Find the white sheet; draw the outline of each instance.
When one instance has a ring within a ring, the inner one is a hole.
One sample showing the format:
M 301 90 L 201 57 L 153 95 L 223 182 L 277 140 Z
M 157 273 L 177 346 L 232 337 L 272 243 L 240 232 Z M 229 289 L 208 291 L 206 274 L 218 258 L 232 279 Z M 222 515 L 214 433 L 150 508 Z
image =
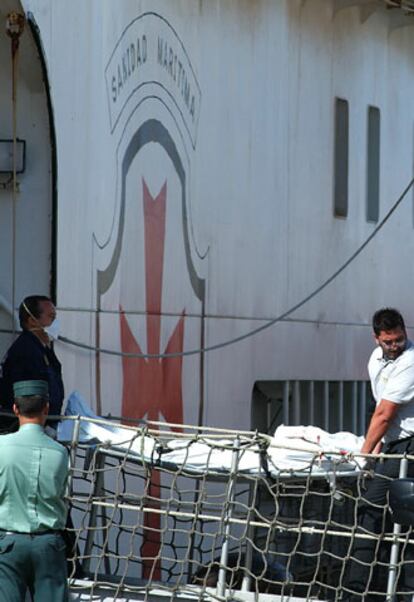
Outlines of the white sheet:
M 156 441 L 151 437 L 147 437 L 136 431 L 109 424 L 97 424 L 92 422 L 80 421 L 79 442 L 87 443 L 95 441 L 103 443 L 107 446 L 130 451 L 149 461 L 153 461 L 153 457 L 156 452 Z M 65 416 L 82 416 L 94 419 L 99 417 L 91 411 L 90 407 L 82 396 L 77 390 L 71 393 L 68 399 L 65 411 Z M 65 420 L 60 422 L 58 426 L 57 439 L 64 442 L 72 441 L 75 421 L 71 420 Z
M 359 452 L 365 439 L 357 436 L 352 433 L 342 431 L 333 434 L 313 426 L 289 426 L 281 425 L 275 431 L 272 442 L 267 451 L 270 461 L 281 470 L 303 470 L 316 458 L 314 462 L 315 471 L 317 466 L 326 470 L 352 470 L 359 467 L 362 461 L 348 459 L 346 455 Z
M 358 452 L 362 445 L 364 438 L 355 436 L 351 433 L 343 432 L 331 434 L 313 426 L 288 427 L 281 425 L 276 431 L 272 441 L 263 454 L 263 450 L 250 438 L 240 437 L 240 449 L 237 460 L 237 469 L 239 473 L 259 474 L 264 472 L 264 466 L 274 476 L 296 473 L 319 475 L 325 475 L 329 472 L 355 471 L 359 464 L 346 458 L 348 452 Z M 145 436 L 136 431 L 113 425 L 81 421 L 79 439 L 83 443 L 96 441 L 104 443 L 106 447 L 118 450 L 127 450 L 138 456 L 141 461 L 154 462 L 175 467 L 189 472 L 204 473 L 208 470 L 227 474 L 232 468 L 234 460 L 234 440 L 203 437 L 198 439 L 173 439 L 161 445 L 152 437 Z M 69 397 L 65 412 L 67 416 L 85 416 L 93 419 L 98 418 L 79 392 L 75 391 Z M 58 424 L 58 440 L 63 441 L 71 441 L 73 436 L 74 420 L 66 420 Z

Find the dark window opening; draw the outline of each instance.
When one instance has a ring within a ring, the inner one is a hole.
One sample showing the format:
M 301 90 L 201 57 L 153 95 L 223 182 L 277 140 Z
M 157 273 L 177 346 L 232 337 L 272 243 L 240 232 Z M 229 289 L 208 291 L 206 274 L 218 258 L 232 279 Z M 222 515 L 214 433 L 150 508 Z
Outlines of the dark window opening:
M 348 156 L 349 152 L 349 112 L 348 103 L 345 99 L 336 98 L 335 105 L 335 122 L 334 161 L 334 213 L 335 217 L 347 217 L 348 211 L 348 164 L 349 160 Z
M 369 106 L 368 111 L 367 151 L 367 193 L 366 216 L 367 221 L 372 222 L 377 222 L 379 218 L 379 188 L 380 166 L 380 112 L 377 107 Z

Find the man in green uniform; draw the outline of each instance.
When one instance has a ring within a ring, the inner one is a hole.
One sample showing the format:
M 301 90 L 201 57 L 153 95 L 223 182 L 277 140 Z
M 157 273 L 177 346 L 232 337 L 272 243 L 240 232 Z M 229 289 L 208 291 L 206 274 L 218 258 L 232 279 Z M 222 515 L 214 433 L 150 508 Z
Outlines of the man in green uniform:
M 28 588 L 34 602 L 66 602 L 68 598 L 65 544 L 60 532 L 65 528 L 67 513 L 65 497 L 68 472 L 68 455 L 66 449 L 43 432 L 48 412 L 48 383 L 43 381 L 21 381 L 14 384 L 14 412 L 18 418 L 20 427 L 17 433 L 0 436 L 0 597 L 2 602 L 23 602 Z

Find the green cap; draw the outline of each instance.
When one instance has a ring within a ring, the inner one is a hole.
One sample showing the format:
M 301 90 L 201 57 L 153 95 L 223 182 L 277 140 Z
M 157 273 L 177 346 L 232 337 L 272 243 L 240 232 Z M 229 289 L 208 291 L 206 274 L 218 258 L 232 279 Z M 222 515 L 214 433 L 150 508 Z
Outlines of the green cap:
M 49 392 L 48 382 L 41 380 L 27 380 L 25 381 L 19 381 L 14 383 L 13 386 L 14 397 L 34 396 L 35 395 L 48 396 Z

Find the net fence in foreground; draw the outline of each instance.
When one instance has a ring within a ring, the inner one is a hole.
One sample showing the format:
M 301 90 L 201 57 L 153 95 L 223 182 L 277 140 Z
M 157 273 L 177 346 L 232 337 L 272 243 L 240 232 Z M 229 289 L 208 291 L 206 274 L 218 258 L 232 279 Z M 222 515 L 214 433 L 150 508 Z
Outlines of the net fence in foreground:
M 108 587 L 114 600 L 126 592 L 140 592 L 147 596 L 154 590 L 161 591 L 170 599 L 187 592 L 199 599 L 243 599 L 243 592 L 252 592 L 256 598 L 265 593 L 279 596 L 338 600 L 355 592 L 347 586 L 346 577 L 356 540 L 374 542 L 376 550 L 367 568 L 391 584 L 393 593 L 408 595 L 406 573 L 414 572 L 413 538 L 411 528 L 395 528 L 387 505 L 383 507 L 384 531 L 381 535 L 359 531 L 357 517 L 367 483 L 373 471 L 363 467 L 362 459 L 350 454 L 289 449 L 292 465 L 286 461 L 286 449 L 277 448 L 268 436 L 253 433 L 221 432 L 199 428 L 177 428 L 151 424 L 144 428 L 118 427 L 116 436 L 96 437 L 88 441 L 81 434 L 86 425 L 102 428 L 106 422 L 78 417 L 73 422 L 71 443 L 70 520 L 67 531 L 70 543 L 71 591 L 93 591 L 100 587 Z M 375 577 L 365 592 L 385 601 L 383 587 Z M 88 580 L 75 579 L 81 569 Z M 393 545 L 393 561 L 389 563 Z

